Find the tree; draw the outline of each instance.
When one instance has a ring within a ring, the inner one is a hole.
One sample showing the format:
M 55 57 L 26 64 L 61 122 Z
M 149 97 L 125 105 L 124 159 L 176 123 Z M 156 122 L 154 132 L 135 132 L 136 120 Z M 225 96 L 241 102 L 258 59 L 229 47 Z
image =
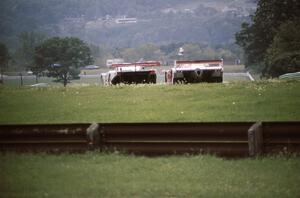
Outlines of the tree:
M 5 45 L 2 43 L 0 43 L 0 72 L 1 74 L 0 83 L 3 83 L 3 73 L 4 71 L 7 67 L 9 59 L 10 58 L 8 50 L 6 46 L 7 45 Z
M 61 38 L 57 37 L 49 39 L 45 41 L 39 46 L 35 50 L 35 62 L 38 67 L 44 70 L 47 69 L 49 72 L 50 76 L 55 77 L 62 81 L 63 85 L 66 86 L 71 77 L 70 74 L 72 71 L 78 69 L 79 67 L 93 63 L 93 59 L 91 55 L 91 52 L 87 44 L 86 44 L 78 38 L 70 37 Z
M 203 57 L 199 57 L 201 56 L 203 51 L 202 50 L 200 45 L 198 44 L 186 44 L 182 46 L 184 50 L 183 56 L 182 58 L 184 59 L 197 60 Z M 178 60 L 178 55 L 177 58 Z M 177 50 L 178 52 L 178 49 Z
M 267 52 L 265 60 L 266 64 L 265 72 L 271 76 L 276 76 L 281 75 L 285 73 L 294 72 L 300 71 L 300 32 L 299 34 L 300 26 L 300 21 L 288 21 L 280 26 L 278 33 L 275 36 L 271 46 L 270 47 Z
M 139 56 L 145 60 L 161 60 L 164 54 L 161 51 L 156 45 L 152 44 L 145 44 L 140 46 L 135 50 L 138 52 Z
M 300 1 L 296 0 L 259 0 L 258 3 L 257 9 L 254 16 L 252 16 L 252 24 L 244 23 L 242 25 L 241 31 L 236 34 L 236 43 L 244 49 L 246 66 L 249 67 L 253 67 L 260 64 L 260 71 L 266 71 L 264 68 L 266 64 L 265 59 L 266 54 L 273 41 L 275 36 L 277 33 L 281 24 L 285 23 L 287 21 L 294 21 L 299 20 L 300 6 Z
M 120 53 L 121 57 L 127 61 L 131 62 L 135 62 L 139 60 L 141 58 L 137 50 L 133 48 L 127 48 L 123 49 Z

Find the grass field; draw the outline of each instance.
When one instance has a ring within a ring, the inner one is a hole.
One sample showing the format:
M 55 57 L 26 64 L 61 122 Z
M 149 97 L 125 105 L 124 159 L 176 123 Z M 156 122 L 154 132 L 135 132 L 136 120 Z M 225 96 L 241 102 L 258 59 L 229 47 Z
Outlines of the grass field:
M 245 197 L 300 197 L 299 182 L 300 158 L 294 157 L 287 158 L 283 157 L 270 157 L 258 159 L 225 160 L 211 156 L 197 156 L 165 157 L 153 158 L 126 156 L 115 154 L 90 153 L 85 155 L 68 155 L 24 154 L 20 155 L 12 154 L 0 154 L 0 187 L 1 197 L 124 197 Z
M 210 156 L 175 156 L 151 158 L 92 152 L 85 154 L 24 154 L 0 153 L 0 197 L 300 197 L 300 156 L 285 157 L 281 156 L 252 159 L 226 160 Z M 277 121 L 300 120 L 300 81 L 262 81 L 260 82 L 239 82 L 219 84 L 171 85 L 148 85 L 116 86 L 111 87 L 78 85 L 65 88 L 61 87 L 37 88 L 23 87 L 23 88 L 0 86 L 0 124 L 27 123 L 63 123 L 86 122 L 170 122 L 235 121 Z
M 64 88 L 60 87 L 53 87 L 40 89 L 36 88 L 16 88 L 0 87 L 0 124 L 17 123 L 72 123 L 77 122 L 81 123 L 98 122 L 188 122 L 217 121 L 281 121 L 300 120 L 300 81 L 262 81 L 260 82 L 242 82 L 223 84 L 208 84 L 182 85 L 169 86 L 167 85 L 139 85 L 106 87 L 98 86 L 76 86 Z

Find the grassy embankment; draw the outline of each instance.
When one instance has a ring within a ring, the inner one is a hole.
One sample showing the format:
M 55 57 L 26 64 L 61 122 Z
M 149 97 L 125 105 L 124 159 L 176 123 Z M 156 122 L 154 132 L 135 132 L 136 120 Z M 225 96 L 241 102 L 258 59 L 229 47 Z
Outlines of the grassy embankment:
M 300 158 L 294 157 L 289 158 L 279 157 L 271 157 L 258 159 L 226 160 L 209 156 L 191 156 L 155 158 L 151 158 L 92 153 L 84 155 L 52 155 L 40 154 L 30 155 L 0 154 L 0 187 L 1 197 L 246 197 L 300 197 L 299 185 L 300 181 L 299 173 L 300 165 Z
M 82 123 L 97 122 L 191 122 L 214 121 L 279 121 L 300 120 L 300 82 L 274 81 L 263 81 L 261 82 L 246 82 L 240 83 L 218 84 L 176 85 L 175 86 L 161 85 L 148 85 L 103 87 L 99 86 L 77 87 L 53 87 L 43 89 L 29 88 L 14 88 L 0 87 L 0 124 L 17 123 L 71 123 L 78 122 Z

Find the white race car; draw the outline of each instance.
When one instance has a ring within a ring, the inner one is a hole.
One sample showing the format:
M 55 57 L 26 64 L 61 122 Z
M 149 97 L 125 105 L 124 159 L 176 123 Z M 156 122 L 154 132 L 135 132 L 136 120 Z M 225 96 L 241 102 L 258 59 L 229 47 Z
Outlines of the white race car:
M 101 79 L 103 84 L 106 85 L 114 85 L 122 83 L 127 84 L 151 83 L 156 83 L 157 74 L 157 70 L 152 68 L 155 66 L 160 66 L 160 62 L 156 61 L 146 61 L 148 62 L 127 63 L 115 64 L 111 65 L 116 69 L 101 74 Z
M 181 61 L 175 61 L 174 66 L 174 67 L 169 70 L 165 71 L 165 82 L 173 84 L 178 83 L 188 83 L 211 82 L 223 82 L 223 60 L 199 60 L 187 61 L 183 60 Z

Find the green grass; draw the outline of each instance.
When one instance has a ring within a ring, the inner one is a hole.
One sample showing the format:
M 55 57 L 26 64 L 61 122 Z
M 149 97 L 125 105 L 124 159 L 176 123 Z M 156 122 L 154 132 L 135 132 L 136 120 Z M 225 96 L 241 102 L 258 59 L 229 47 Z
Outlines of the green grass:
M 33 88 L 11 88 L 0 86 L 0 124 L 17 123 L 71 123 L 78 122 L 82 123 L 97 122 L 188 122 L 217 121 L 285 121 L 300 120 L 300 81 L 262 81 L 260 82 L 242 82 L 223 84 L 167 85 L 146 85 L 114 86 L 110 87 L 94 86 L 53 87 L 41 89 Z
M 129 156 L 93 152 L 86 154 L 68 154 L 53 155 L 41 154 L 0 154 L 0 197 L 300 197 L 300 191 L 300 157 L 293 156 L 288 158 L 283 156 L 252 159 L 226 160 L 210 156 L 175 156 L 152 158 Z M 178 122 L 201 121 L 277 121 L 300 120 L 300 81 L 262 81 L 260 82 L 241 82 L 221 84 L 172 85 L 148 85 L 104 87 L 100 86 L 80 86 L 39 88 L 16 88 L 0 86 L 0 124 L 17 123 L 61 123 L 84 122 Z
M 197 156 L 165 157 L 153 158 L 126 156 L 111 154 L 90 153 L 85 155 L 68 155 L 24 154 L 20 155 L 12 154 L 0 154 L 0 187 L 1 197 L 300 197 L 299 183 L 300 157 L 270 157 L 258 159 L 226 160 L 210 156 Z

